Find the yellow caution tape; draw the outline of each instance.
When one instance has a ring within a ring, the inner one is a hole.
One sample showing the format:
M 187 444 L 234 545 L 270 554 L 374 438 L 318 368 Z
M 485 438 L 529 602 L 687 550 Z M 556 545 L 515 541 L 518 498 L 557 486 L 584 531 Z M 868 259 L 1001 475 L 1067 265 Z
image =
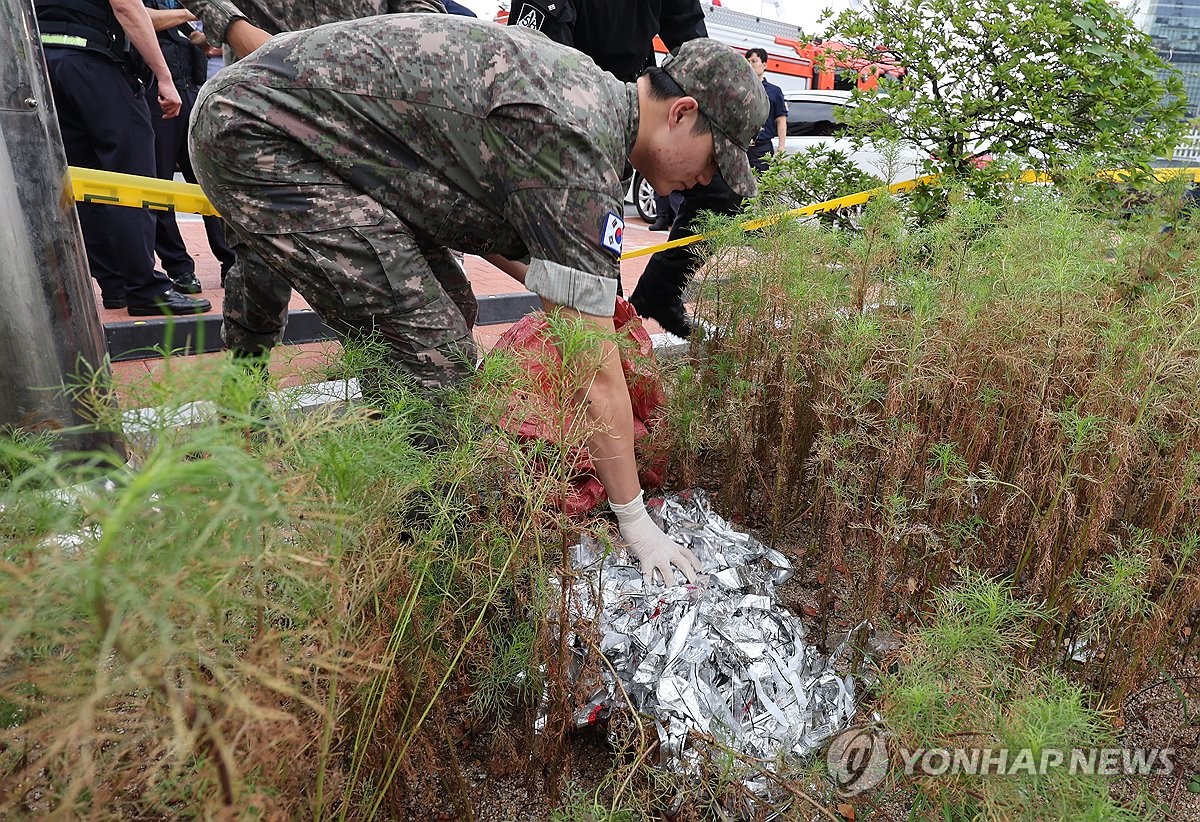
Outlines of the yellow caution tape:
M 70 167 L 69 172 L 76 201 L 108 204 L 216 216 L 220 216 L 198 185 L 133 175 Z M 894 194 L 908 192 L 923 184 L 937 182 L 938 175 L 927 175 L 887 186 L 789 210 L 765 219 L 748 221 L 740 226 L 744 231 L 752 231 L 766 226 L 786 217 L 803 217 L 859 205 L 885 193 Z M 621 260 L 648 256 L 663 250 L 690 245 L 705 240 L 704 235 L 691 235 L 666 242 L 625 252 Z M 1160 182 L 1184 176 L 1200 183 L 1200 167 L 1161 169 L 1154 173 Z M 1050 182 L 1052 178 L 1044 172 L 1024 171 L 1020 178 L 1020 183 Z M 1100 178 L 1118 181 L 1128 178 L 1130 173 L 1124 170 L 1098 172 Z
M 764 219 L 748 221 L 738 227 L 744 231 L 752 231 L 765 227 L 788 217 L 803 217 L 863 204 L 872 198 L 886 193 L 895 194 L 908 192 L 923 184 L 936 183 L 940 175 L 926 175 L 891 185 L 789 210 Z M 690 245 L 705 240 L 705 235 L 691 235 L 666 242 L 626 252 L 622 256 L 622 260 L 652 255 L 660 251 Z M 1166 181 L 1182 177 L 1190 178 L 1194 182 L 1200 182 L 1200 167 L 1161 169 L 1155 172 L 1156 180 Z M 1029 170 L 1022 173 L 1019 179 L 1020 183 L 1048 183 L 1053 179 L 1048 173 Z M 1121 181 L 1131 176 L 1127 170 L 1100 171 L 1097 177 L 1114 181 Z
M 1167 182 L 1181 177 L 1189 179 L 1193 182 L 1200 182 L 1200 168 L 1194 167 L 1183 167 L 1179 168 L 1159 168 L 1154 173 L 1155 179 L 1160 182 Z M 1122 169 L 1100 171 L 1095 174 L 1098 178 L 1117 182 L 1128 179 L 1132 176 L 1130 171 Z M 1041 172 L 1038 176 L 1038 182 L 1049 182 L 1051 177 Z
M 891 185 L 885 188 L 861 192 L 783 212 L 764 219 L 748 221 L 738 226 L 745 231 L 752 231 L 772 224 L 787 217 L 802 217 L 863 204 L 870 199 L 883 193 L 903 193 L 914 189 L 919 185 L 936 181 L 938 175 L 927 175 Z M 704 235 L 691 235 L 656 245 L 629 251 L 622 255 L 622 260 L 651 255 L 663 250 L 689 245 L 704 240 Z

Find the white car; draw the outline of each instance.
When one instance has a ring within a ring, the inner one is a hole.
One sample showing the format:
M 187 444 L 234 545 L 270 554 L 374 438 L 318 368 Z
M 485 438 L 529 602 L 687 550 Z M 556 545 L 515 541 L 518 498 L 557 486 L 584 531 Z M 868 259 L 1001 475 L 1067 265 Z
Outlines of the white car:
M 787 139 L 784 152 L 799 152 L 811 146 L 834 148 L 847 155 L 858 168 L 889 183 L 904 181 L 922 175 L 927 154 L 912 146 L 899 145 L 892 156 L 884 149 L 868 144 L 856 149 L 852 142 L 844 137 L 844 128 L 837 110 L 850 105 L 851 92 L 840 90 L 810 90 L 784 92 L 788 107 Z
M 654 190 L 641 174 L 635 170 L 625 194 L 625 201 L 635 206 L 640 217 L 648 222 L 654 223 L 657 215 Z

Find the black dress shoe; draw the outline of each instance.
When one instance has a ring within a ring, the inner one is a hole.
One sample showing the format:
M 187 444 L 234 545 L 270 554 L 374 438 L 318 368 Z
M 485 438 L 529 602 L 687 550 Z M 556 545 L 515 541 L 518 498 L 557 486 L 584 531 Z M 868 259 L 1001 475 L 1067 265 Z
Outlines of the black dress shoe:
M 212 306 L 208 300 L 188 297 L 173 290 L 169 290 L 150 304 L 131 304 L 126 308 L 131 316 L 154 316 L 173 315 L 177 316 L 198 314 L 208 312 Z
M 106 309 L 119 309 L 126 308 L 127 304 L 125 297 L 103 297 L 102 300 L 103 307 Z
M 189 295 L 201 293 L 202 289 L 202 285 L 193 272 L 187 272 L 180 274 L 168 274 L 173 283 L 174 290 L 180 293 Z
M 671 222 L 663 220 L 657 220 L 649 226 L 648 230 L 655 231 L 669 231 L 671 227 Z

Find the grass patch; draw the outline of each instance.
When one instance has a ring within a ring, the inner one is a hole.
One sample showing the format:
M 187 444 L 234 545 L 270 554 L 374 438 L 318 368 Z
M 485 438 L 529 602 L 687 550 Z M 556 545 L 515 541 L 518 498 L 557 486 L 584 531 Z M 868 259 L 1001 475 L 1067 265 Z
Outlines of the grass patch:
M 134 471 L 112 456 L 61 454 L 21 435 L 0 440 L 0 503 L 5 541 L 0 562 L 0 605 L 7 617 L 0 640 L 0 814 L 58 813 L 76 816 L 209 816 L 232 806 L 249 816 L 393 818 L 408 801 L 406 782 L 422 773 L 442 787 L 442 801 L 469 816 L 472 799 L 460 778 L 447 732 L 464 722 L 493 728 L 541 694 L 545 660 L 564 631 L 548 622 L 546 575 L 560 567 L 569 535 L 583 526 L 555 513 L 572 464 L 568 456 L 590 432 L 573 417 L 557 444 L 525 450 L 498 424 L 513 409 L 494 398 L 520 395 L 521 374 L 502 356 L 489 362 L 471 387 L 435 396 L 416 391 L 389 373 L 377 347 L 349 346 L 338 376 L 367 379 L 372 404 L 330 407 L 300 416 L 273 402 L 264 373 L 232 365 L 182 373 L 168 362 L 152 380 L 127 387 L 128 396 L 154 399 L 161 413 L 141 420 L 150 430 L 129 439 Z M 103 398 L 108 387 L 91 373 L 75 389 L 97 427 L 119 431 L 125 422 Z M 589 377 L 588 365 L 571 355 L 547 379 L 569 399 Z M 559 742 L 570 715 L 554 704 L 543 746 Z M 569 687 L 560 683 L 558 701 L 570 705 Z M 581 330 L 554 331 L 577 341 Z

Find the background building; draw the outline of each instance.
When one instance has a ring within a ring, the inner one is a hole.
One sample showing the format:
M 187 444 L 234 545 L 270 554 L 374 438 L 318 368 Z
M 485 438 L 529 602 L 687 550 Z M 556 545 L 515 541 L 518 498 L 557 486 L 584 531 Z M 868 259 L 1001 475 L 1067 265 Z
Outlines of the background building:
M 1158 54 L 1181 73 L 1188 99 L 1188 117 L 1193 118 L 1200 116 L 1200 0 L 1149 0 L 1142 27 L 1150 37 Z M 1172 159 L 1174 164 L 1189 165 L 1200 165 L 1200 130 L 1194 129 L 1181 140 Z

